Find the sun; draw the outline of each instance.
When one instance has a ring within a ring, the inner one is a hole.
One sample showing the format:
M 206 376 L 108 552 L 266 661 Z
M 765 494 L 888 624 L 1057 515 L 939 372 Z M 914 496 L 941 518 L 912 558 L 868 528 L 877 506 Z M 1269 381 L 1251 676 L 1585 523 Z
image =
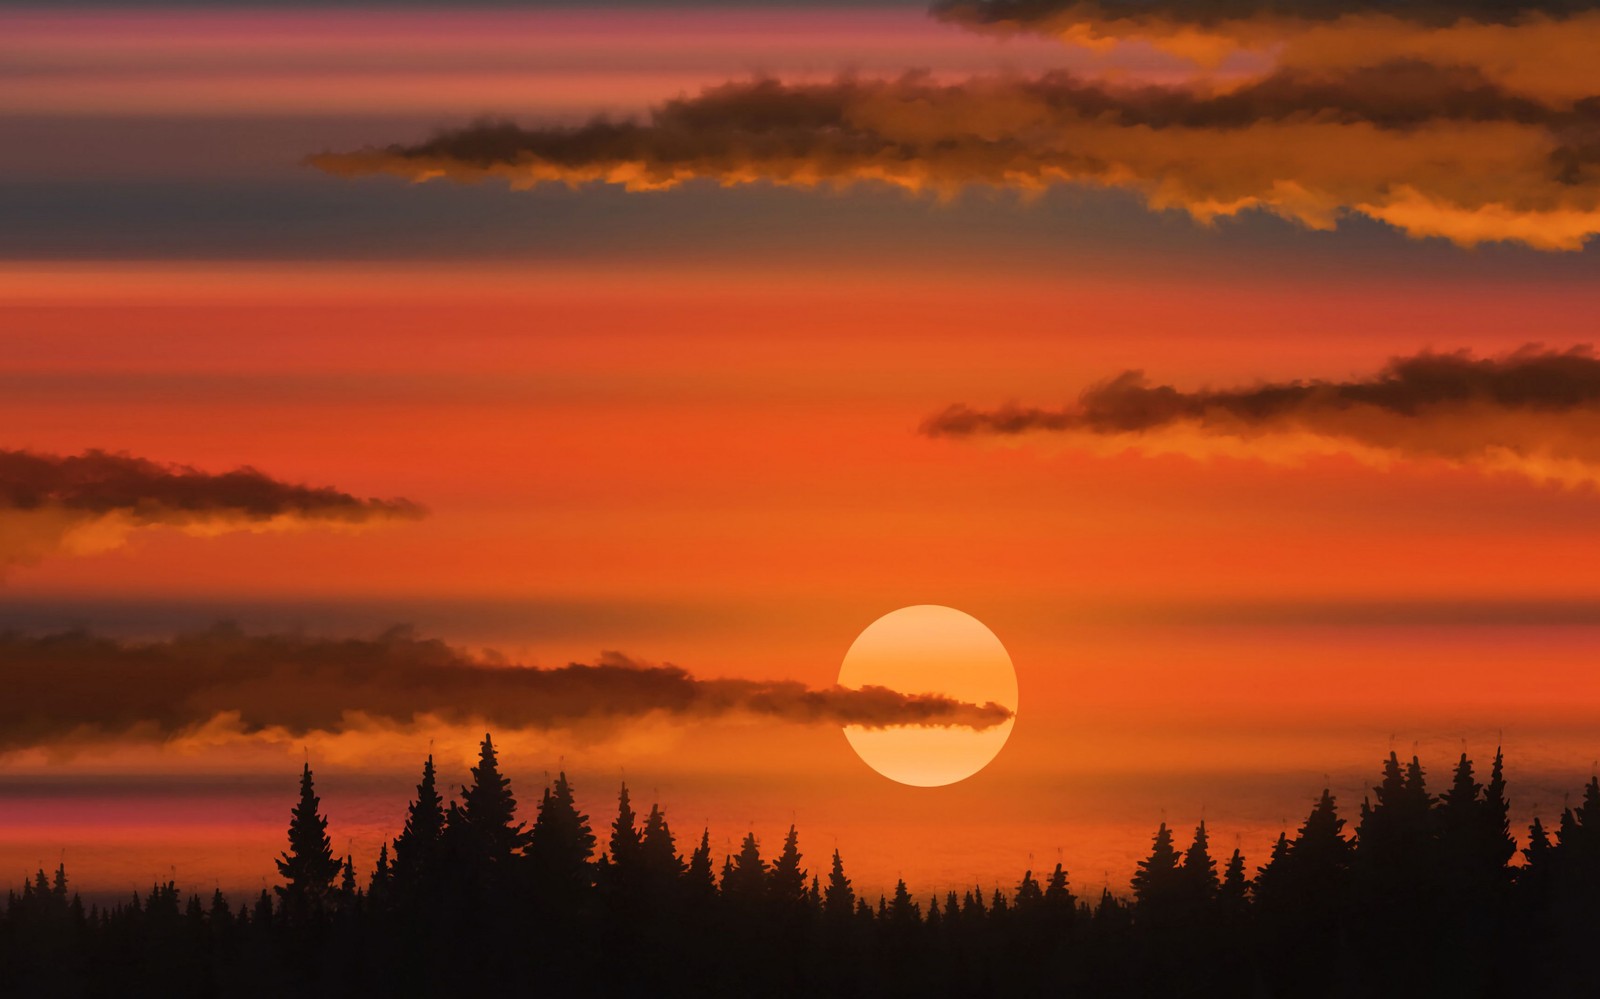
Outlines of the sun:
M 992 701 L 1016 711 L 1018 700 L 1017 678 L 1011 659 L 996 635 L 976 618 L 949 607 L 928 604 L 902 608 L 877 619 L 859 635 L 844 657 L 837 682 L 845 687 L 882 686 L 905 693 L 936 693 L 979 704 Z M 956 783 L 982 770 L 1005 745 L 1014 725 L 1014 717 L 982 731 L 964 727 L 902 726 L 874 729 L 846 725 L 843 733 L 862 760 L 883 776 L 907 785 L 931 787 Z

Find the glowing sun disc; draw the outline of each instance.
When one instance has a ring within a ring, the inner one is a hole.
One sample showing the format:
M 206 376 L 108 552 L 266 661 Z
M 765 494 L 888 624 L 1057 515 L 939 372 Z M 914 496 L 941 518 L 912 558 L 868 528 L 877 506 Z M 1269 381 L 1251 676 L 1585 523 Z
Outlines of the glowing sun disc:
M 896 610 L 876 620 L 859 635 L 844 657 L 837 683 L 852 689 L 874 684 L 908 694 L 935 693 L 980 705 L 992 701 L 1016 711 L 1018 696 L 1016 674 L 1008 653 L 993 632 L 971 615 L 940 605 L 917 605 Z M 955 726 L 896 726 L 873 729 L 851 725 L 842 730 L 853 749 L 867 765 L 882 775 L 903 784 L 926 787 L 948 785 L 978 773 L 999 753 L 1013 729 L 1014 717 L 998 725 L 979 730 Z

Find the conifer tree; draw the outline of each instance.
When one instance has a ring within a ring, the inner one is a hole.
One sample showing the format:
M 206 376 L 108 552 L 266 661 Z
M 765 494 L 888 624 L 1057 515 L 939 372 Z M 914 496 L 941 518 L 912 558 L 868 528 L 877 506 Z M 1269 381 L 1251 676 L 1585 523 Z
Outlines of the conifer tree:
M 439 877 L 440 854 L 446 818 L 443 800 L 437 789 L 434 759 L 431 752 L 426 759 L 417 789 L 417 798 L 410 803 L 404 825 L 394 844 L 392 875 L 396 891 L 407 895 L 425 890 L 422 886 L 435 884 Z
M 711 850 L 709 842 L 709 829 L 705 828 L 699 845 L 692 851 L 685 875 L 685 884 L 688 895 L 702 904 L 716 895 L 716 883 L 713 871 Z
M 1181 871 L 1185 892 L 1191 905 L 1197 907 L 1205 905 L 1215 899 L 1219 889 L 1216 870 L 1216 863 L 1209 853 L 1209 838 L 1204 820 L 1196 828 L 1193 841 L 1184 856 Z
M 1167 825 L 1163 820 L 1154 836 L 1151 854 L 1145 859 L 1138 862 L 1132 885 L 1138 905 L 1136 912 L 1138 918 L 1147 921 L 1163 921 L 1170 918 L 1175 899 L 1180 890 L 1179 855 L 1173 844 L 1173 837 Z
M 1016 909 L 1020 912 L 1031 911 L 1037 906 L 1042 905 L 1044 897 L 1042 889 L 1029 868 L 1024 874 L 1015 891 L 1015 897 Z
M 1057 940 L 1069 929 L 1076 916 L 1077 900 L 1070 889 L 1068 875 L 1062 863 L 1057 862 L 1043 887 L 1040 910 L 1049 933 L 1053 934 Z
M 798 837 L 796 827 L 792 824 L 786 836 L 782 851 L 770 870 L 767 885 L 769 896 L 780 907 L 797 909 L 803 904 L 807 872 L 800 866 L 801 856 L 798 846 Z
M 912 899 L 903 879 L 899 879 L 888 911 L 889 918 L 894 925 L 904 927 L 920 925 L 921 919 L 920 907 Z
M 1236 920 L 1248 909 L 1249 882 L 1246 876 L 1245 860 L 1240 850 L 1235 847 L 1226 865 L 1218 890 L 1219 907 L 1226 917 Z
M 825 914 L 834 919 L 842 919 L 850 915 L 854 910 L 855 894 L 850 880 L 845 873 L 840 852 L 836 847 L 833 853 L 831 870 L 827 887 L 824 894 L 823 906 Z
M 356 906 L 359 892 L 352 857 L 347 854 L 343 861 L 339 886 L 337 892 L 337 904 L 341 912 L 351 912 Z
M 380 851 L 367 890 L 368 897 L 376 901 L 383 901 L 388 899 L 392 885 L 392 867 L 388 853 L 388 843 L 380 843 Z
M 1479 806 L 1477 847 L 1478 863 L 1486 869 L 1498 871 L 1498 878 L 1503 884 L 1511 875 L 1508 864 L 1516 852 L 1516 843 L 1509 826 L 1509 807 L 1503 770 L 1503 751 L 1497 747 L 1489 782 L 1485 785 L 1483 798 Z
M 760 854 L 759 843 L 753 832 L 749 832 L 743 840 L 739 854 L 731 861 L 731 868 L 725 872 L 722 887 L 723 894 L 732 900 L 747 904 L 756 903 L 764 897 L 767 883 L 767 867 Z
M 658 805 L 653 804 L 644 826 L 641 843 L 641 854 L 645 866 L 657 879 L 676 880 L 684 875 L 685 869 L 684 860 L 677 854 L 674 835 L 666 818 Z
M 552 786 L 545 789 L 531 834 L 527 853 L 540 888 L 554 896 L 560 906 L 571 905 L 579 894 L 591 884 L 593 851 L 597 842 L 587 816 L 578 810 L 566 773 L 561 772 Z
M 485 864 L 490 869 L 504 871 L 527 843 L 528 835 L 523 824 L 516 821 L 516 801 L 508 779 L 499 772 L 497 755 L 490 734 L 486 733 L 481 745 L 479 763 L 471 769 L 472 783 L 462 788 L 462 799 L 459 811 L 469 862 Z
M 630 797 L 625 781 L 620 787 L 619 796 L 618 814 L 611 827 L 608 856 L 612 865 L 630 871 L 637 869 L 642 858 L 642 835 L 636 823 L 636 814 L 631 806 Z
M 275 865 L 286 884 L 275 886 L 289 919 L 298 920 L 315 917 L 326 909 L 330 900 L 334 881 L 340 873 L 341 864 L 333 855 L 327 829 L 327 819 L 320 814 L 320 799 L 315 793 L 312 773 L 307 762 L 302 771 L 299 800 L 292 813 L 288 831 L 289 849 L 278 858 Z

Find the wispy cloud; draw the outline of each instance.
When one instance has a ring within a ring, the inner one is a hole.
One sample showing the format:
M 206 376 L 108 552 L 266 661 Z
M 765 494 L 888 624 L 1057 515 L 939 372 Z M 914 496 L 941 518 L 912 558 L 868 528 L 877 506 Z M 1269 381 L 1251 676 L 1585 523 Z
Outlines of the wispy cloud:
M 617 653 L 606 653 L 596 662 L 542 670 L 478 656 L 397 629 L 377 639 L 334 639 L 275 634 L 247 634 L 228 625 L 204 632 L 156 642 L 122 642 L 78 632 L 40 637 L 0 633 L 0 684 L 8 693 L 0 702 L 0 751 L 118 739 L 166 741 L 218 722 L 246 734 L 338 734 L 376 725 L 405 726 L 427 722 L 484 724 L 518 731 L 617 725 L 656 714 L 697 721 L 741 714 L 796 724 L 990 727 L 1011 718 L 1010 710 L 996 703 L 972 704 L 933 693 L 905 693 L 882 688 L 812 688 L 798 682 L 695 677 L 677 666 L 643 664 Z
M 1256 208 L 1323 230 L 1352 214 L 1381 220 L 1417 237 L 1440 236 L 1466 246 L 1488 241 L 1514 241 L 1545 249 L 1577 249 L 1600 228 L 1600 104 L 1547 102 L 1508 90 L 1479 71 L 1407 60 L 1354 69 L 1284 70 L 1229 90 L 1189 86 L 1121 86 L 1057 74 L 940 83 L 923 76 L 799 85 L 769 80 L 727 84 L 657 106 L 646 122 L 596 121 L 574 128 L 481 123 L 421 143 L 313 156 L 309 162 L 336 175 L 393 174 L 416 181 L 504 179 L 513 185 L 612 183 L 633 191 L 662 190 L 700 179 L 728 186 L 756 183 L 812 188 L 873 183 L 947 197 L 974 186 L 1034 193 L 1062 184 L 1134 190 L 1153 210 L 1181 209 L 1202 223 Z
M 1600 64 L 1592 57 L 1600 38 L 1600 6 L 1586 1 L 1540 0 L 1391 3 L 1378 0 L 1047 0 L 943 0 L 932 5 L 935 17 L 978 31 L 1003 34 L 1029 33 L 1101 51 L 1123 43 L 1143 43 L 1209 67 L 1243 51 L 1276 68 L 1320 68 L 1369 66 L 1400 59 L 1424 60 L 1440 65 L 1470 65 L 1502 85 L 1554 99 L 1581 99 L 1600 92 Z
M 329 487 L 316 487 L 285 482 L 248 467 L 212 474 L 186 466 L 163 464 L 125 454 L 92 450 L 68 457 L 22 450 L 0 450 L 0 566 L 31 562 L 51 554 L 96 552 L 120 546 L 131 532 L 149 527 L 169 527 L 200 535 L 312 525 L 360 525 L 389 519 L 421 517 L 425 511 L 417 504 L 401 499 L 366 499 Z
M 1075 404 L 1053 409 L 1013 405 L 982 409 L 956 404 L 926 420 L 921 432 L 934 437 L 1017 437 L 1030 434 L 1053 434 L 1090 447 L 1196 454 L 1229 453 L 1274 459 L 1303 457 L 1312 453 L 1343 452 L 1375 463 L 1424 459 L 1569 483 L 1600 483 L 1600 360 L 1588 346 L 1558 351 L 1530 347 L 1498 357 L 1477 357 L 1467 352 L 1427 353 L 1394 359 L 1372 376 L 1344 381 L 1312 380 L 1260 384 L 1236 388 L 1187 390 L 1151 383 L 1140 371 L 1130 371 L 1086 389 Z

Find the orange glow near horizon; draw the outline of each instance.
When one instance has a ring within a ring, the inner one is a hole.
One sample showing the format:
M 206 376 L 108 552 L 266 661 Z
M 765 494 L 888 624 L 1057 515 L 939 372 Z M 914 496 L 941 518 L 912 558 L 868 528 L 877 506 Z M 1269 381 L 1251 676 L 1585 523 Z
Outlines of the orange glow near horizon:
M 494 727 L 525 820 L 552 774 L 566 770 L 602 838 L 621 784 L 669 812 L 681 847 L 707 827 L 718 859 L 754 830 L 770 857 L 792 821 L 814 873 L 836 845 L 862 891 L 1014 886 L 1023 870 L 1067 864 L 1080 898 L 1123 891 L 1158 822 L 1207 828 L 1258 866 L 1326 784 L 1352 820 L 1388 752 L 1421 756 L 1436 791 L 1457 755 L 1506 749 L 1514 825 L 1554 814 L 1600 753 L 1600 457 L 1574 473 L 1527 440 L 1591 447 L 1600 401 L 1550 413 L 1461 405 L 1421 443 L 1414 411 L 1348 408 L 1312 427 L 1297 413 L 1215 434 L 1196 417 L 1109 431 L 930 436 L 926 421 L 953 406 L 1065 413 L 1089 390 L 1133 371 L 1176 394 L 1371 378 L 1393 358 L 1463 351 L 1482 358 L 1595 343 L 1600 287 L 1585 231 L 1511 192 L 1469 218 L 1399 195 L 1391 146 L 1466 190 L 1483 186 L 1414 144 L 1423 127 L 1378 84 L 1355 94 L 1364 141 L 1314 86 L 1269 93 L 1272 119 L 1169 127 L 1161 96 L 1142 125 L 1085 116 L 1151 156 L 1151 182 L 1198 163 L 1215 183 L 1155 205 L 1246 205 L 1229 191 L 1240 176 L 1295 193 L 1253 146 L 1384 189 L 1395 228 L 1313 198 L 1301 213 L 1154 211 L 1110 180 L 1023 196 L 973 191 L 945 201 L 883 190 L 722 189 L 710 180 L 655 194 L 329 177 L 304 162 L 319 152 L 416 141 L 488 114 L 548 127 L 629 115 L 730 80 L 991 76 L 1191 85 L 1223 94 L 1274 65 L 1253 42 L 1210 69 L 1132 35 L 1104 53 L 957 29 L 920 8 L 679 8 L 610 9 L 341 11 L 23 10 L 0 14 L 0 135 L 0 312 L 0 454 L 111 452 L 220 475 L 239 468 L 407 515 L 337 518 L 233 504 L 162 519 L 148 495 L 68 502 L 0 481 L 0 634 L 87 631 L 121 641 L 164 641 L 232 621 L 247 633 L 373 638 L 398 625 L 493 663 L 540 667 L 627 661 L 676 666 L 694 677 L 830 690 L 871 684 L 1012 708 L 1014 718 L 983 731 L 906 726 L 867 730 L 734 709 L 704 717 L 659 710 Z M 272 880 L 302 761 L 315 767 L 335 847 L 364 871 L 399 826 L 429 746 L 456 794 L 490 719 L 441 711 L 381 717 L 349 710 L 334 727 L 261 725 L 207 702 L 205 724 L 104 734 L 89 723 L 0 742 L 0 889 L 64 857 L 75 886 L 109 897 L 162 880 L 253 895 Z M 1471 131 L 1458 162 L 1480 158 L 1499 129 L 1524 133 L 1540 186 L 1600 184 L 1575 139 L 1565 173 L 1543 143 L 1570 138 L 1513 93 L 1486 113 L 1466 99 L 1435 132 Z M 1033 118 L 993 120 L 985 103 L 957 131 L 1002 158 Z M 892 102 L 874 112 L 943 150 L 949 115 Z M 1293 66 L 1343 65 L 1348 49 L 1307 29 Z M 1427 233 L 1501 234 L 1507 212 L 1524 244 L 1463 248 Z M 1564 72 L 1527 65 L 1497 76 L 1554 93 Z M 1226 158 L 1172 144 L 1184 129 L 1230 142 Z M 1451 45 L 1474 54 L 1500 30 L 1461 29 Z M 925 165 L 890 148 L 880 156 L 911 176 Z M 1456 458 L 1487 438 L 1490 458 Z

